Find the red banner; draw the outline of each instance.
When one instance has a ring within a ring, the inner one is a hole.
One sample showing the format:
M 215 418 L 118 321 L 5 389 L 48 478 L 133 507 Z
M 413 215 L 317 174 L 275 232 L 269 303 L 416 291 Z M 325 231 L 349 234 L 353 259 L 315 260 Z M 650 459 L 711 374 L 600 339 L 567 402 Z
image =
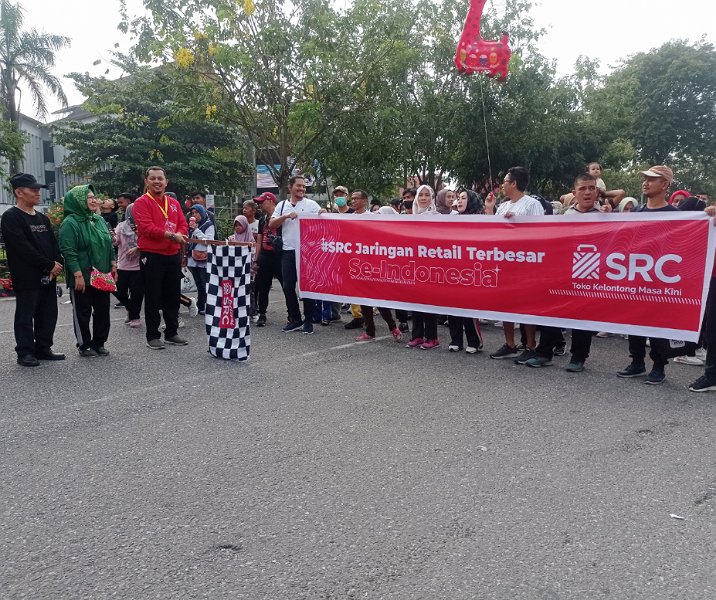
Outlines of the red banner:
M 703 316 L 716 245 L 715 227 L 704 213 L 670 213 L 604 214 L 547 217 L 423 216 L 324 215 L 300 218 L 299 286 L 302 297 L 445 314 L 696 341 Z
M 219 325 L 219 329 L 236 329 L 236 321 L 234 311 L 234 279 L 222 279 L 220 283 L 221 295 L 221 313 Z

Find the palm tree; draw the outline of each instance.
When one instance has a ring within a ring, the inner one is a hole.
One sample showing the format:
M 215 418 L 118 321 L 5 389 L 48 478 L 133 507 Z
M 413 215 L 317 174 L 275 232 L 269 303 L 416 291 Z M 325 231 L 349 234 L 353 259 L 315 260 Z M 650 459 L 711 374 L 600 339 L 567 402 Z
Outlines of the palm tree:
M 45 87 L 67 107 L 67 100 L 59 80 L 49 70 L 55 66 L 55 51 L 67 47 L 71 40 L 67 37 L 39 32 L 35 29 L 23 30 L 24 10 L 20 4 L 13 4 L 8 0 L 0 0 L 0 98 L 5 118 L 17 126 L 19 121 L 19 113 L 16 96 L 20 83 L 24 84 L 31 93 L 36 111 L 40 118 L 44 118 L 48 111 L 44 93 Z M 11 172 L 17 172 L 18 167 L 17 161 L 11 161 Z

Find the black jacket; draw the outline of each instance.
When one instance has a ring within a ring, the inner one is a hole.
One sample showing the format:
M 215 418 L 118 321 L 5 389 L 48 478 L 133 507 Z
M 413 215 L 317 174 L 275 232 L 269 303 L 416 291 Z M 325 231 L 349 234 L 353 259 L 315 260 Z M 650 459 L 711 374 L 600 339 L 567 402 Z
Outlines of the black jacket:
M 60 250 L 49 219 L 46 215 L 38 212 L 47 227 L 47 235 L 51 237 L 52 256 L 47 256 L 37 244 L 34 236 L 20 209 L 13 207 L 3 213 L 0 225 L 5 246 L 13 289 L 18 291 L 38 289 L 42 286 L 40 279 L 49 273 L 54 266 L 55 261 L 62 263 Z

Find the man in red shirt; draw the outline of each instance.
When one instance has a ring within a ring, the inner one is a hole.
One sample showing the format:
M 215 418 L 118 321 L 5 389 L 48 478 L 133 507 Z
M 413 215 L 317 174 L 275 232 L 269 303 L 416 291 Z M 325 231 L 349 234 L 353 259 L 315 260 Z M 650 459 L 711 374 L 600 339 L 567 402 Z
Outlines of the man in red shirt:
M 187 341 L 178 335 L 178 321 L 181 274 L 181 245 L 187 243 L 188 226 L 179 202 L 165 194 L 168 181 L 163 167 L 153 167 L 147 169 L 145 176 L 145 193 L 133 203 L 133 214 L 137 225 L 138 245 L 140 252 L 140 269 L 143 275 L 145 290 L 145 317 L 147 346 L 152 349 L 165 349 L 165 344 L 176 345 L 186 345 Z M 164 341 L 162 342 L 159 330 L 161 320 L 159 312 L 161 309 L 166 326 Z

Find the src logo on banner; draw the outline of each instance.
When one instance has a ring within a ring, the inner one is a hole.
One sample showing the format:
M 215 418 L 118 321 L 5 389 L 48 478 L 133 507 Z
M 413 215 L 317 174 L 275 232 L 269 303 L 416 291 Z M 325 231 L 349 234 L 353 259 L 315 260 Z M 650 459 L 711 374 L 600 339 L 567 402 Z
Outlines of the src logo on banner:
M 638 278 L 645 282 L 651 282 L 655 279 L 665 284 L 675 284 L 681 280 L 681 276 L 677 274 L 671 275 L 666 272 L 666 267 L 668 263 L 678 264 L 682 262 L 682 256 L 670 254 L 657 258 L 647 254 L 633 254 L 611 253 L 605 259 L 607 270 L 605 274 L 608 279 L 615 281 L 634 281 Z M 580 280 L 599 280 L 600 276 L 601 254 L 595 245 L 578 245 L 573 255 L 572 278 Z
M 579 245 L 574 253 L 573 257 L 572 278 L 584 280 L 587 279 L 599 279 L 600 267 L 600 260 L 601 256 L 595 245 Z

